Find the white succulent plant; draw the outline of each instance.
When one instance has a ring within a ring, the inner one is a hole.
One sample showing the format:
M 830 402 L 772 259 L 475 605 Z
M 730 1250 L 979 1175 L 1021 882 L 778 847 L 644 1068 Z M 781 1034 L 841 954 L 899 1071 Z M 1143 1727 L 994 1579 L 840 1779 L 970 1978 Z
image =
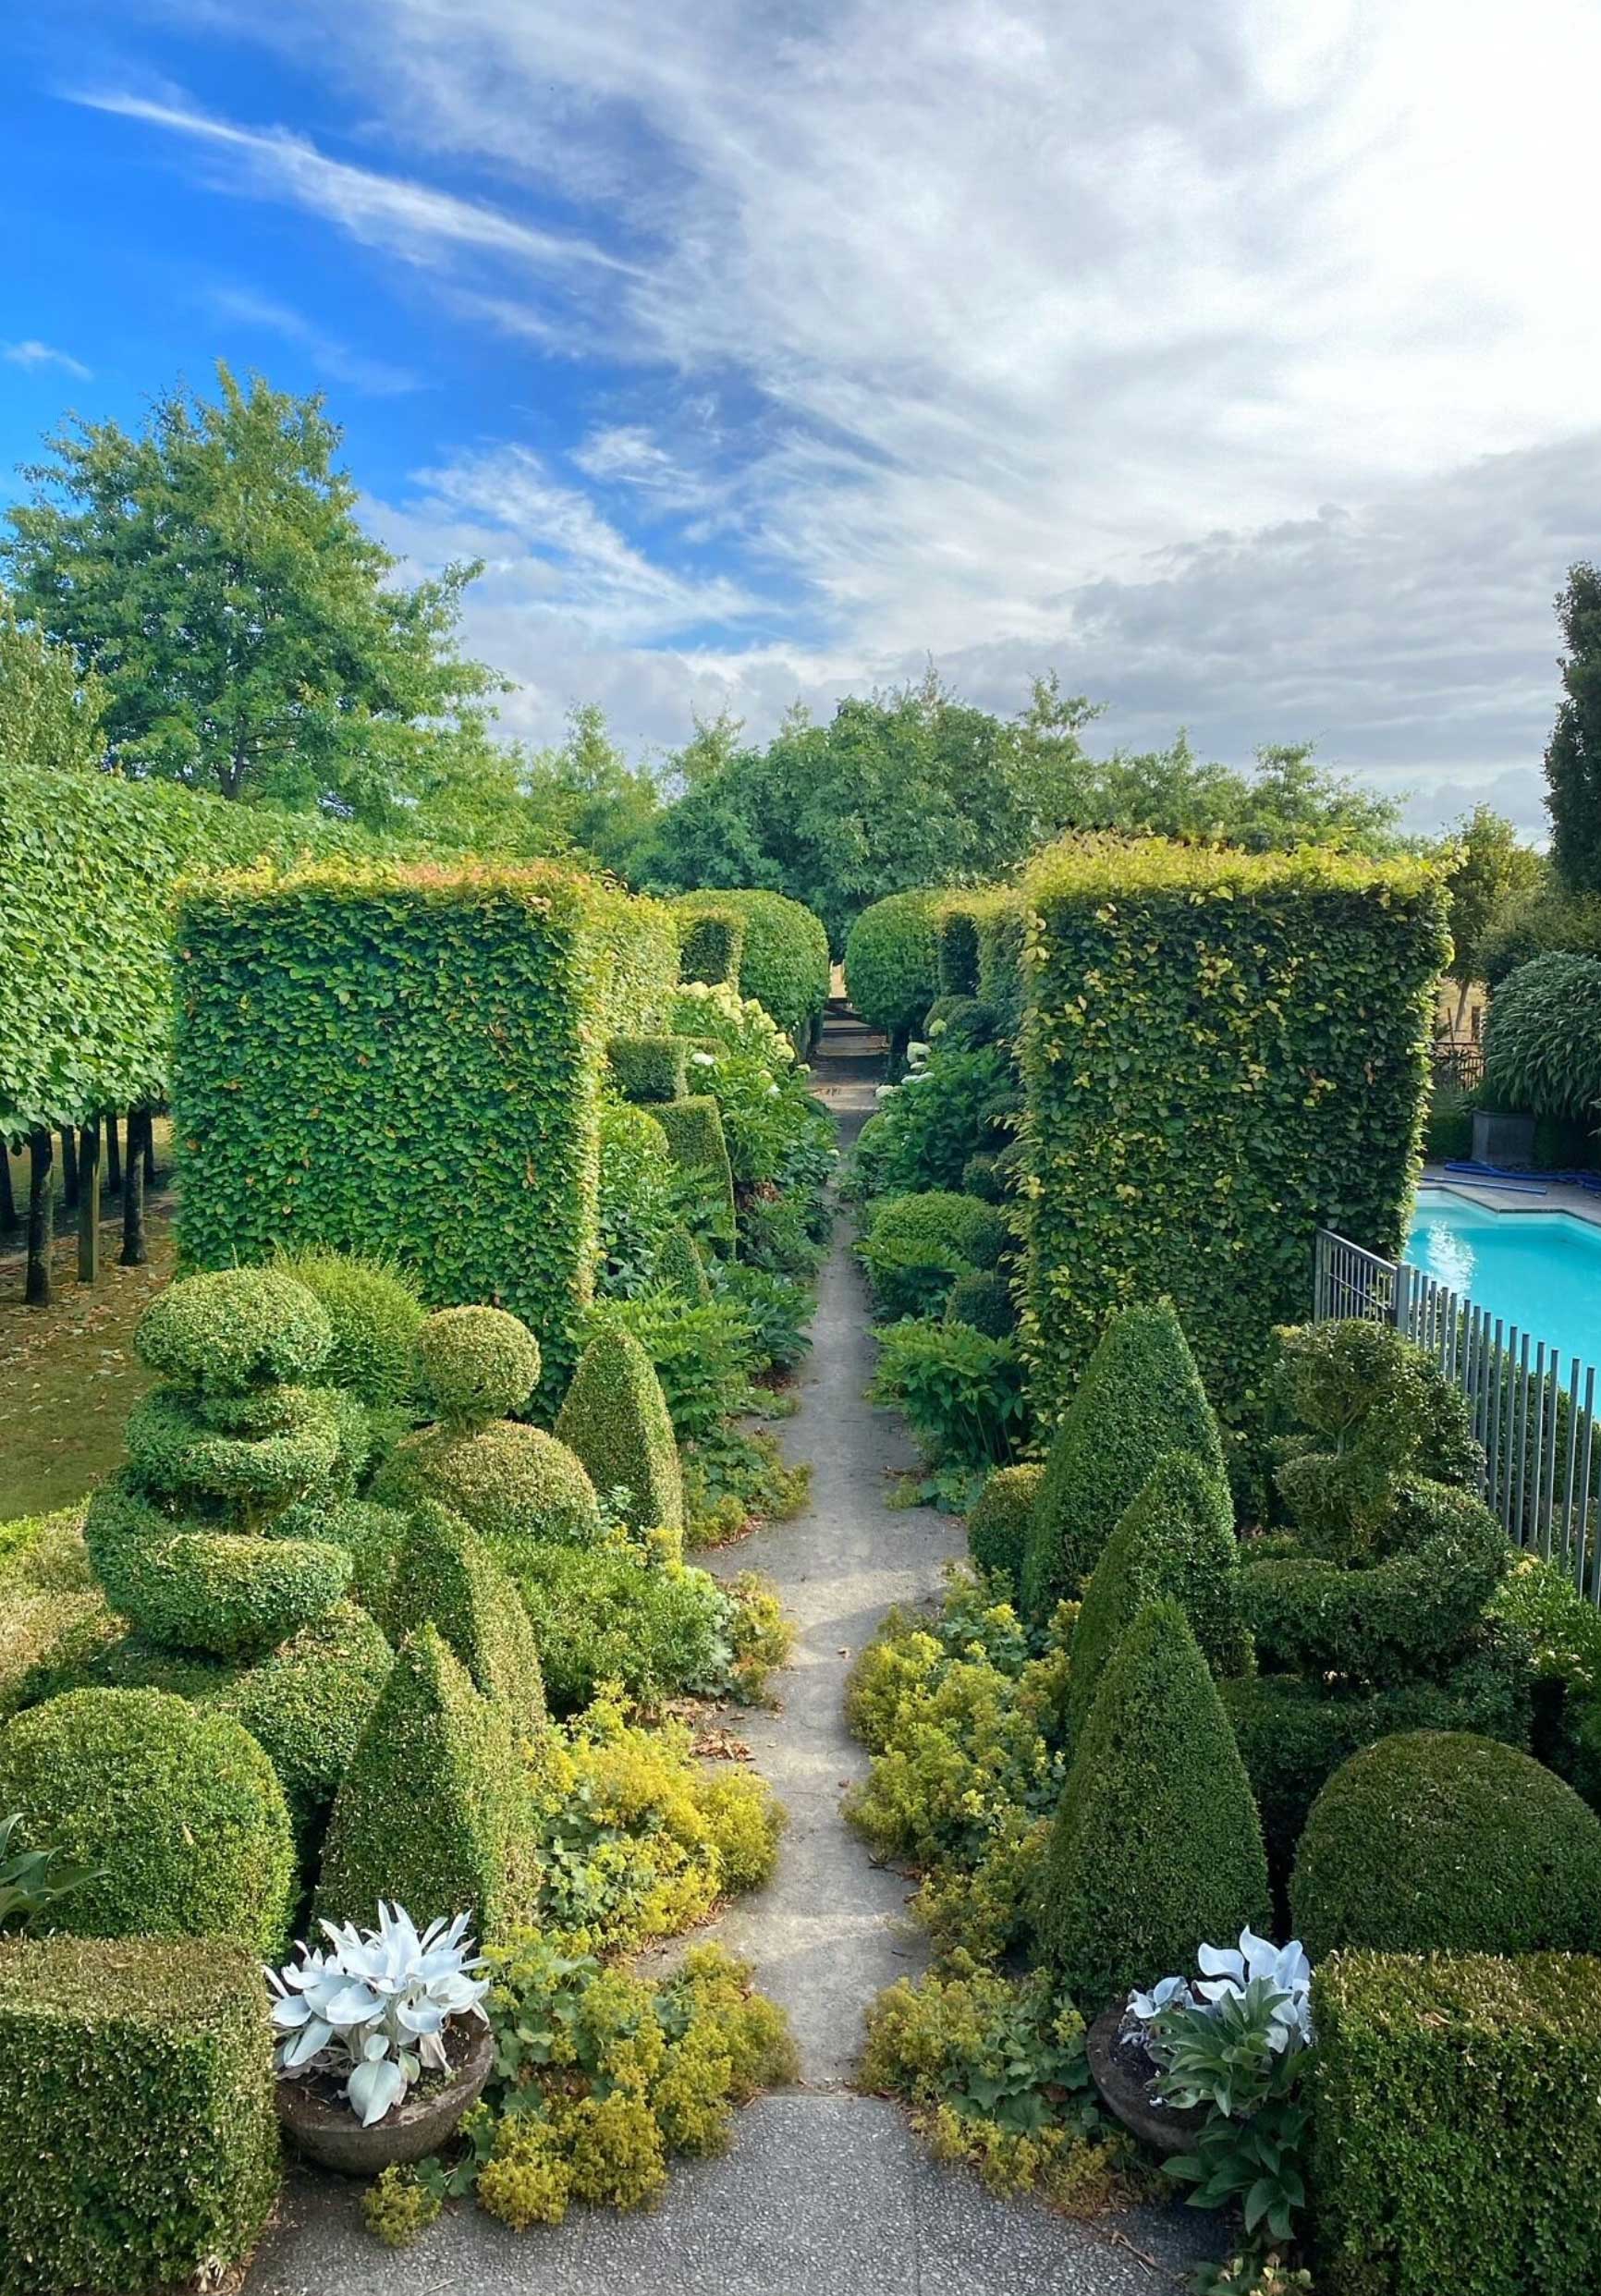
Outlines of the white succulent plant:
M 1313 2038 L 1311 2009 L 1311 1967 L 1303 1948 L 1297 1940 L 1280 1948 L 1246 1928 L 1241 1931 L 1237 1948 L 1220 1948 L 1203 1943 L 1196 1953 L 1201 1977 L 1192 1981 L 1182 1976 L 1165 1977 L 1148 1992 L 1133 1991 L 1127 2003 L 1126 2021 L 1146 2026 L 1167 2011 L 1192 2009 L 1205 2016 L 1225 2001 L 1249 2001 L 1253 2011 L 1267 2019 L 1266 2045 L 1276 2054 L 1307 2046 Z
M 299 1960 L 265 1972 L 274 1993 L 272 2021 L 280 2037 L 275 2062 L 280 2077 L 348 2067 L 345 2095 L 365 2126 L 371 2126 L 402 2100 L 424 2070 L 448 2070 L 444 2035 L 452 2020 L 470 2015 L 485 2021 L 483 1999 L 490 1987 L 472 1973 L 484 1965 L 467 1936 L 471 1914 L 434 1922 L 421 1936 L 405 1910 L 380 1902 L 377 1930 L 322 1923 L 332 1950 L 299 1945 Z

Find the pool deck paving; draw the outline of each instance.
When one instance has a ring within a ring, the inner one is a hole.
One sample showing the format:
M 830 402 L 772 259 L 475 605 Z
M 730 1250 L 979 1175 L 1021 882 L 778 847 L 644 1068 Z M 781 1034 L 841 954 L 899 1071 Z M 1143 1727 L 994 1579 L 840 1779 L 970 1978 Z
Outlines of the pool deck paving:
M 888 1508 L 889 1478 L 912 1457 L 898 1419 L 865 1401 L 873 1358 L 867 1303 L 843 1218 L 821 1278 L 813 1349 L 801 1380 L 800 1411 L 782 1429 L 788 1452 L 814 1463 L 809 1510 L 710 1559 L 722 1571 L 760 1569 L 776 1582 L 800 1631 L 779 1712 L 740 1717 L 739 1733 L 790 1813 L 776 1873 L 769 1887 L 729 1907 L 715 1934 L 755 1964 L 758 1983 L 788 2010 L 800 2051 L 800 2081 L 739 2113 L 730 2153 L 715 2160 L 676 2163 L 663 2204 L 646 2215 L 574 2209 L 561 2226 L 517 2235 L 471 2206 L 449 2212 L 413 2250 L 388 2252 L 364 2232 L 357 2186 L 297 2173 L 246 2284 L 245 2296 L 448 2296 L 455 2290 L 509 2296 L 1140 2296 L 1180 2288 L 1186 2265 L 1218 2252 L 1218 2225 L 1177 2207 L 1128 2210 L 1082 2225 L 1029 2200 L 996 2200 L 969 2171 L 934 2163 L 896 2106 L 849 2089 L 867 2006 L 883 1987 L 923 1965 L 922 1943 L 906 1920 L 907 1878 L 875 1862 L 839 1814 L 842 1792 L 867 1766 L 844 1724 L 842 1699 L 849 1666 L 888 1606 L 936 1595 L 945 1561 L 963 1551 L 957 1526 L 931 1510 Z M 850 1018 L 832 1018 L 813 1079 L 847 1144 L 873 1106 L 883 1045 Z

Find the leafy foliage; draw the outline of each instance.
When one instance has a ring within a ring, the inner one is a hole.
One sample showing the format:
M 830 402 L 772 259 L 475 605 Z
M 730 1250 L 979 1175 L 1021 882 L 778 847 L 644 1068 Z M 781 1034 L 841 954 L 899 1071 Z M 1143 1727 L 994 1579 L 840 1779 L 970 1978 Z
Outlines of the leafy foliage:
M 1563 694 L 1545 761 L 1554 863 L 1562 884 L 1571 894 L 1601 894 L 1601 570 L 1583 561 L 1572 566 L 1555 604 L 1566 650 L 1561 661 Z
M 935 934 L 938 896 L 924 889 L 889 895 L 867 907 L 853 922 L 845 951 L 845 977 L 852 1006 L 867 1025 L 901 1043 L 922 1020 L 939 991 Z
M 0 765 L 8 773 L 42 768 L 89 771 L 100 766 L 104 754 L 104 684 L 92 672 L 82 672 L 72 649 L 18 621 L 14 601 L 0 592 Z
M 994 1120 L 998 1104 L 1012 1083 L 1010 1061 L 997 1047 L 947 1049 L 936 1040 L 927 1063 L 899 1085 L 862 1129 L 849 1163 L 851 1192 L 861 1197 L 934 1190 L 957 1191 L 965 1187 L 964 1170 L 974 1154 L 1004 1145 L 1006 1136 Z
M 1601 1106 L 1601 958 L 1552 952 L 1518 968 L 1496 989 L 1485 1035 L 1484 1093 L 1492 1105 L 1547 1117 L 1595 1120 Z
M 1035 1506 L 1045 1472 L 1039 1462 L 1000 1468 L 987 1478 L 967 1518 L 967 1538 L 972 1559 L 982 1571 L 1004 1573 L 1015 1594 L 1020 1577 Z
M 409 1395 L 413 1374 L 412 1346 L 425 1313 L 413 1284 L 392 1264 L 324 1250 L 280 1255 L 272 1265 L 314 1294 L 328 1315 L 334 1341 L 321 1369 L 326 1385 L 351 1392 L 365 1407 L 381 1411 L 402 1404 Z
M 1259 1409 L 1274 1325 L 1304 1314 L 1315 1230 L 1326 1225 L 1379 1252 L 1398 1256 L 1417 1156 L 1435 983 L 1447 955 L 1442 889 L 1427 866 L 1412 861 L 1376 862 L 1324 852 L 1254 856 L 1221 849 L 1082 839 L 1045 855 L 1029 876 L 1031 1012 L 1023 1038 L 1032 1213 L 1025 1322 L 1042 1411 L 1061 1410 L 1109 1313 L 1129 1301 L 1171 1296 L 1216 1404 L 1232 1421 Z
M 928 1318 L 910 1318 L 882 1328 L 871 1398 L 900 1409 L 930 1464 L 987 1468 L 1008 1463 L 1028 1425 L 1021 1364 L 1015 1344 L 1008 1337 L 991 1337 L 969 1325 Z
M 659 1380 L 642 1345 L 629 1331 L 615 1326 L 599 1332 L 583 1351 L 557 1419 L 556 1434 L 580 1459 L 598 1491 L 628 1493 L 620 1510 L 629 1527 L 682 1530 L 684 1517 L 682 1482 L 673 1424 Z
M 882 1308 L 890 1318 L 941 1312 L 954 1284 L 961 1276 L 996 1268 L 1011 1235 L 1006 1214 L 995 1206 L 956 1191 L 932 1191 L 879 1200 L 868 1219 L 858 1250 Z
M 743 927 L 738 983 L 743 994 L 757 1000 L 781 1030 L 796 1032 L 805 1030 L 821 1013 L 829 995 L 831 970 L 827 933 L 820 919 L 800 904 L 776 892 L 757 890 L 705 891 L 684 895 L 672 904 L 680 920 L 691 919 L 708 910 L 737 915 Z

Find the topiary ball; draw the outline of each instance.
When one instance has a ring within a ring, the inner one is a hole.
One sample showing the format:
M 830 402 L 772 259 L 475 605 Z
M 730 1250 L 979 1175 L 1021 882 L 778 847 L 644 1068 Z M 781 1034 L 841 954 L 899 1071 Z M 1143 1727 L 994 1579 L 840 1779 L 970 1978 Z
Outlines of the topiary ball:
M 434 1499 L 453 1510 L 509 1562 L 525 1548 L 553 1545 L 592 1545 L 600 1537 L 601 1519 L 595 1490 L 581 1463 L 567 1447 L 550 1435 L 518 1423 L 502 1422 L 473 1432 L 440 1427 L 422 1430 L 399 1443 L 373 1485 L 373 1496 L 382 1505 L 406 1508 L 419 1498 Z
M 1594 1952 L 1601 1943 L 1601 1820 L 1554 1774 L 1516 1748 L 1466 1732 L 1418 1730 L 1385 1739 L 1351 1757 L 1329 1779 L 1314 1806 L 1298 1850 L 1290 1884 L 1291 1923 L 1314 1961 L 1348 1946 L 1396 1953 L 1449 1951 L 1510 1955 L 1543 1951 Z
M 147 1307 L 135 1331 L 135 1348 L 144 1364 L 178 1388 L 209 1395 L 238 1394 L 274 1383 L 304 1384 L 324 1366 L 334 1339 L 327 1310 L 301 1284 L 272 1269 L 240 1268 L 199 1275 L 176 1282 Z
M 539 1381 L 542 1361 L 538 1341 L 519 1317 L 489 1306 L 464 1306 L 439 1311 L 425 1319 L 414 1339 L 414 1357 L 424 1400 L 444 1425 L 458 1429 L 482 1427 L 510 1415 L 525 1403 Z
M 104 1937 L 170 1935 L 226 1936 L 264 1956 L 276 1954 L 286 1939 L 295 1886 L 290 1814 L 267 1753 L 238 1721 L 159 1691 L 76 1691 L 22 1714 L 0 1733 L 0 1808 L 22 1813 L 27 1842 L 95 1869 L 94 1877 L 60 1901 L 55 1925 L 79 1935 Z
M 1008 1338 L 1016 1329 L 1017 1314 L 1008 1286 L 1003 1276 L 994 1272 L 978 1272 L 959 1277 L 946 1303 L 945 1322 L 966 1324 L 993 1338 Z
M 312 1292 L 326 1310 L 332 1329 L 332 1349 L 322 1368 L 322 1381 L 328 1386 L 348 1390 L 370 1409 L 385 1410 L 403 1400 L 410 1390 L 414 1369 L 412 1347 L 426 1311 L 409 1281 L 395 1266 L 336 1252 L 313 1250 L 281 1256 L 276 1267 Z
M 1043 1464 L 1033 1463 L 999 1469 L 990 1475 L 966 1520 L 969 1552 L 980 1569 L 1006 1571 L 1015 1583 L 1020 1574 L 1035 1503 L 1044 1475 Z

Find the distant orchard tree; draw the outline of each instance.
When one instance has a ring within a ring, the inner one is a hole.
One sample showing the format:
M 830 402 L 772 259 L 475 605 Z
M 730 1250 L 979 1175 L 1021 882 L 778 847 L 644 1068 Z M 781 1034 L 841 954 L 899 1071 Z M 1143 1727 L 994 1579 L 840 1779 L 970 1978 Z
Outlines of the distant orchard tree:
M 40 766 L 90 769 L 101 763 L 104 754 L 104 689 L 93 673 L 81 673 L 73 650 L 18 622 L 12 602 L 0 592 L 0 770 L 7 766 Z
M 106 763 L 136 775 L 172 778 L 229 798 L 335 811 L 381 827 L 449 776 L 456 741 L 466 772 L 483 753 L 484 701 L 497 681 L 457 650 L 460 594 L 480 568 L 463 564 L 407 590 L 392 580 L 397 563 L 357 521 L 355 486 L 334 460 L 341 439 L 317 397 L 297 399 L 220 368 L 214 402 L 175 391 L 158 398 L 141 433 L 74 420 L 47 442 L 55 458 L 26 470 L 33 499 L 13 509 L 0 551 L 9 562 L 18 612 L 104 681 Z
M 1567 650 L 1559 664 L 1564 692 L 1545 760 L 1552 832 L 1552 859 L 1565 888 L 1579 894 L 1601 894 L 1601 570 L 1587 561 L 1571 566 L 1566 585 L 1554 603 Z

